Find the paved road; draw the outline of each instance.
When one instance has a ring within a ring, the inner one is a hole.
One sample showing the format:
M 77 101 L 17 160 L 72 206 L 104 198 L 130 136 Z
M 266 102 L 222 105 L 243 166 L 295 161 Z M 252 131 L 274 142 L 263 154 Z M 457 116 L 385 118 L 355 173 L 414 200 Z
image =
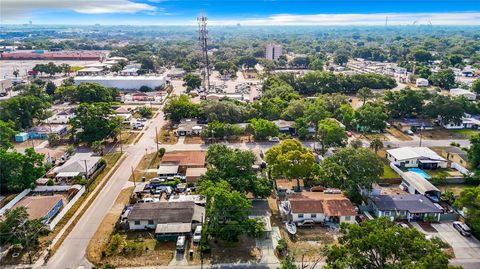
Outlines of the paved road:
M 68 268 L 75 269 L 79 266 L 91 267 L 90 263 L 86 260 L 85 255 L 86 249 L 90 240 L 93 236 L 107 212 L 113 205 L 117 197 L 126 184 L 131 173 L 131 167 L 136 167 L 146 152 L 150 153 L 156 151 L 155 140 L 155 126 L 159 130 L 165 123 L 163 116 L 163 112 L 159 112 L 157 116 L 148 123 L 143 135 L 137 143 L 125 149 L 126 156 L 124 161 L 112 175 L 103 189 L 96 198 L 67 237 L 59 249 L 44 268 L 54 268 L 59 269 Z

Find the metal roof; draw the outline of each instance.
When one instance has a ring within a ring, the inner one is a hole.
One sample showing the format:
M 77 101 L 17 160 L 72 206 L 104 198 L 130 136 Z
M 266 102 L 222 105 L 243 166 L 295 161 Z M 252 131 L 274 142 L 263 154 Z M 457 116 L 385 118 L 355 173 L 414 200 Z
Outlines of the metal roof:
M 405 195 L 384 195 L 372 196 L 371 199 L 372 201 L 380 211 L 408 211 L 411 213 L 442 213 L 442 210 L 436 207 L 434 203 L 429 200 L 428 198 L 423 195 L 417 194 L 409 194 Z

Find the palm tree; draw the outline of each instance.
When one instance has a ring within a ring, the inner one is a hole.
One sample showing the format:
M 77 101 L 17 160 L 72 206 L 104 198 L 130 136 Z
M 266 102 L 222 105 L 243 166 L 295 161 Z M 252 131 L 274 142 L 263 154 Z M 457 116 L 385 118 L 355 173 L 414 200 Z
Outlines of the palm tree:
M 375 154 L 377 154 L 378 150 L 382 149 L 384 147 L 383 143 L 380 139 L 376 138 L 375 139 L 371 141 L 370 146 L 370 148 L 374 150 Z

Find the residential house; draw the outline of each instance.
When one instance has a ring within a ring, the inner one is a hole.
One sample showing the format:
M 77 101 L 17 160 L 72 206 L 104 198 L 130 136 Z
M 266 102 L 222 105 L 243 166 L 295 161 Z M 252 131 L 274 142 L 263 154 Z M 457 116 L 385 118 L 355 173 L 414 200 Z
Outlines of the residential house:
M 429 82 L 428 79 L 422 78 L 417 78 L 416 81 L 416 86 L 419 87 L 427 87 L 429 86 Z
M 477 118 L 469 114 L 465 113 L 460 122 L 456 123 L 455 122 L 443 123 L 442 121 L 442 126 L 447 129 L 479 129 L 480 125 L 480 120 Z M 441 123 L 441 118 L 440 121 Z
M 171 164 L 163 164 L 165 165 L 160 165 L 157 170 L 157 174 L 159 177 L 160 178 L 164 178 L 173 177 L 179 175 L 179 165 Z
M 162 158 L 157 174 L 163 174 L 167 173 L 172 174 L 176 169 L 177 175 L 185 175 L 188 168 L 205 168 L 206 151 L 177 151 L 173 152 L 166 152 Z M 173 175 L 168 175 L 167 177 Z
M 47 139 L 49 134 L 56 134 L 60 136 L 63 136 L 68 133 L 68 126 L 66 125 L 39 125 L 41 126 L 36 126 L 31 128 L 27 130 L 29 140 L 30 139 Z
M 41 219 L 42 223 L 46 224 L 61 210 L 64 204 L 63 197 L 64 196 L 56 194 L 45 196 L 41 195 L 31 196 L 26 196 L 14 205 L 13 208 L 24 207 L 26 208 L 30 220 L 37 219 Z
M 393 163 L 399 167 L 418 167 L 424 169 L 447 168 L 447 161 L 432 150 L 426 147 L 403 147 L 399 148 L 387 150 L 386 157 L 389 161 Z
M 196 119 L 183 119 L 178 125 L 177 129 L 175 130 L 174 131 L 174 135 L 179 136 L 183 136 L 200 135 L 205 125 L 203 124 L 199 124 Z
M 277 121 L 273 121 L 278 128 L 280 133 L 285 133 L 293 135 L 297 132 L 296 131 L 295 126 L 294 128 L 295 123 L 294 121 L 276 120 Z
M 462 149 L 457 147 L 446 147 L 442 149 L 441 154 L 441 155 L 449 161 L 453 163 L 457 163 L 463 167 L 468 167 L 468 153 Z
M 188 183 L 196 183 L 201 176 L 205 175 L 206 171 L 207 173 L 207 168 L 203 167 L 199 168 L 188 168 L 187 167 L 185 175 L 187 184 Z
M 146 203 L 140 203 L 134 204 L 126 218 L 130 230 L 141 230 L 154 229 L 158 240 L 174 240 L 180 235 L 189 235 L 198 225 L 202 223 L 205 213 L 205 208 L 197 205 L 192 201 L 187 201 L 185 202 L 168 202 Z
M 62 166 L 56 167 L 52 170 L 57 174 L 55 176 L 57 180 L 70 180 L 74 178 L 79 176 L 88 178 L 93 175 L 100 165 L 101 157 L 97 156 L 93 156 L 92 153 L 76 153 L 69 158 Z
M 369 199 L 369 204 L 373 207 L 373 212 L 376 217 L 388 217 L 394 220 L 405 220 L 410 221 L 423 220 L 427 217 L 432 218 L 438 222 L 443 211 L 440 205 L 434 203 L 424 196 L 419 194 L 407 194 L 405 195 L 383 195 L 371 196 Z
M 206 196 L 202 195 L 191 195 L 181 194 L 177 194 L 175 195 L 171 195 L 168 201 L 169 202 L 194 202 L 196 205 L 205 206 L 206 202 Z
M 449 92 L 452 97 L 464 97 L 468 100 L 471 101 L 475 101 L 477 96 L 477 94 L 469 90 L 458 88 L 453 88 L 455 89 L 450 89 L 450 91 Z
M 63 109 L 54 114 L 52 117 L 50 117 L 44 121 L 45 123 L 52 124 L 65 124 L 69 123 L 70 119 L 74 117 L 74 113 L 75 109 L 73 108 L 66 108 L 68 109 Z
M 435 202 L 439 201 L 441 194 L 440 190 L 432 184 L 425 178 L 421 174 L 414 172 L 405 172 L 401 174 L 402 179 L 402 183 L 400 185 L 401 188 L 407 191 L 411 194 L 419 194 L 424 195 Z
M 303 193 L 293 194 L 288 197 L 291 209 L 291 217 L 293 222 L 300 222 L 304 220 L 310 219 L 316 222 L 353 223 L 355 222 L 355 217 L 357 214 L 356 210 L 350 200 L 340 193 L 316 192 L 301 192 Z

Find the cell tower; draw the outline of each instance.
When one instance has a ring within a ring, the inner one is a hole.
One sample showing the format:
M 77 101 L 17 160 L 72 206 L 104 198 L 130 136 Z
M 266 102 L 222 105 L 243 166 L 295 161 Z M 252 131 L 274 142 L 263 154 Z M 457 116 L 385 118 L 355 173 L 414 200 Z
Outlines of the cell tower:
M 208 43 L 207 18 L 202 12 L 198 18 L 197 17 L 198 24 L 199 30 L 198 28 L 199 36 L 199 43 L 202 54 L 202 58 L 201 73 L 203 77 L 202 84 L 204 90 L 208 90 L 210 87 L 210 75 L 209 70 L 208 47 Z

